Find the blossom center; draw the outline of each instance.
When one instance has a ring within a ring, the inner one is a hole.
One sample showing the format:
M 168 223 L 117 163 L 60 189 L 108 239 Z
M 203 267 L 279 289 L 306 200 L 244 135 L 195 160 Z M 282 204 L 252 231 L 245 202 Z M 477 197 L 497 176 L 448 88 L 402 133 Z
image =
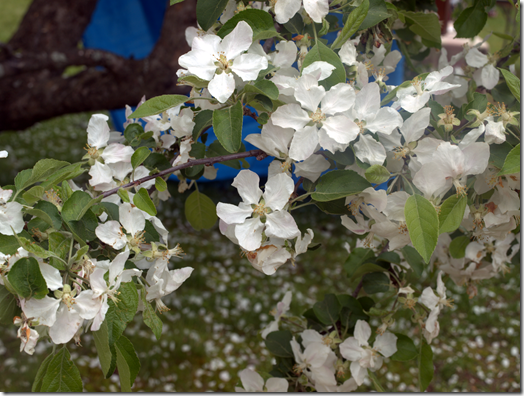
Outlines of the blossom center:
M 405 222 L 401 222 L 400 224 L 399 222 L 398 229 L 399 233 L 403 235 L 407 235 L 408 234 L 408 230 L 407 226 Z
M 228 61 L 224 53 L 221 53 L 217 59 L 217 63 L 216 61 L 215 64 L 221 72 L 222 71 L 223 71 L 227 73 L 231 72 L 230 67 L 231 65 L 232 67 L 232 61 Z
M 411 83 L 419 96 L 423 94 L 422 81 L 420 78 L 416 77 L 411 81 Z
M 355 215 L 359 213 L 360 211 L 360 206 L 363 204 L 364 200 L 362 197 L 360 197 L 351 201 L 350 205 L 349 206 L 349 210 L 351 211 L 352 215 Z
M 317 109 L 314 113 L 310 115 L 311 120 L 315 123 L 322 123 L 324 120 L 325 122 L 326 117 L 322 112 L 320 108 L 317 108 Z
M 270 212 L 270 208 L 266 207 L 263 201 L 258 204 L 254 207 L 252 212 L 261 217 L 266 215 L 266 214 Z

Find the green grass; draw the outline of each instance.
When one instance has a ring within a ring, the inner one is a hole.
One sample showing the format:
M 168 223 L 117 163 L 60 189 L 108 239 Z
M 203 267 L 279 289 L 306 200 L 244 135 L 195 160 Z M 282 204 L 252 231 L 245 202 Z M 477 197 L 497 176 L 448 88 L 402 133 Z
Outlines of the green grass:
M 32 1 L 33 0 L 0 0 L 0 42 L 7 42 L 15 32 L 21 20 Z

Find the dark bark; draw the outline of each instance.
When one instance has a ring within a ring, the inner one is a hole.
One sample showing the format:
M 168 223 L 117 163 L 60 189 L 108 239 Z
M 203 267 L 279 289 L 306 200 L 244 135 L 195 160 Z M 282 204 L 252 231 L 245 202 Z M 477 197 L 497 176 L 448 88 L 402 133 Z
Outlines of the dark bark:
M 188 0 L 167 9 L 160 38 L 151 54 L 143 60 L 127 59 L 101 50 L 79 49 L 78 44 L 96 4 L 96 0 L 34 0 L 16 33 L 7 45 L 2 46 L 0 53 L 0 130 L 18 130 L 26 128 L 39 121 L 64 114 L 85 111 L 94 111 L 121 108 L 126 104 L 135 105 L 144 94 L 148 98 L 158 95 L 187 92 L 187 88 L 176 86 L 177 59 L 189 49 L 183 36 L 186 26 L 196 26 L 195 1 Z M 64 78 L 63 71 L 70 65 L 84 65 L 85 69 L 72 77 Z

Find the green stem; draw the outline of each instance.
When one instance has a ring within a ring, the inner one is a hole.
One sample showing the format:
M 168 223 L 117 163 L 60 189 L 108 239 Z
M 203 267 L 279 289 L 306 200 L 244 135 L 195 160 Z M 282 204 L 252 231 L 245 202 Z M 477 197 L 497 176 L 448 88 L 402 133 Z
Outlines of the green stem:
M 297 201 L 302 200 L 307 197 L 311 195 L 313 193 L 311 192 L 307 193 L 306 193 L 290 201 L 290 205 L 291 204 Z
M 314 201 L 310 201 L 306 203 L 301 205 L 296 206 L 291 208 L 290 211 L 300 208 L 311 205 L 315 204 L 315 202 Z
M 374 384 L 377 391 L 380 392 L 386 392 L 378 380 L 378 379 L 374 373 L 368 370 L 368 374 L 370 378 Z
M 304 327 L 302 325 L 298 324 L 295 322 L 285 317 L 281 317 L 280 320 L 284 322 L 295 326 L 303 330 L 304 330 Z

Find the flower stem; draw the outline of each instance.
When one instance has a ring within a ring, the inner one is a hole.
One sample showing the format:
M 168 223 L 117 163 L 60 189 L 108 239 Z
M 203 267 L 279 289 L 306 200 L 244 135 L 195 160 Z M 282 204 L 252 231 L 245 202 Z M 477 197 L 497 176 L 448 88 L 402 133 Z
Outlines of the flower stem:
M 378 380 L 378 379 L 374 373 L 368 370 L 368 374 L 373 383 L 375 387 L 378 392 L 386 392 Z

